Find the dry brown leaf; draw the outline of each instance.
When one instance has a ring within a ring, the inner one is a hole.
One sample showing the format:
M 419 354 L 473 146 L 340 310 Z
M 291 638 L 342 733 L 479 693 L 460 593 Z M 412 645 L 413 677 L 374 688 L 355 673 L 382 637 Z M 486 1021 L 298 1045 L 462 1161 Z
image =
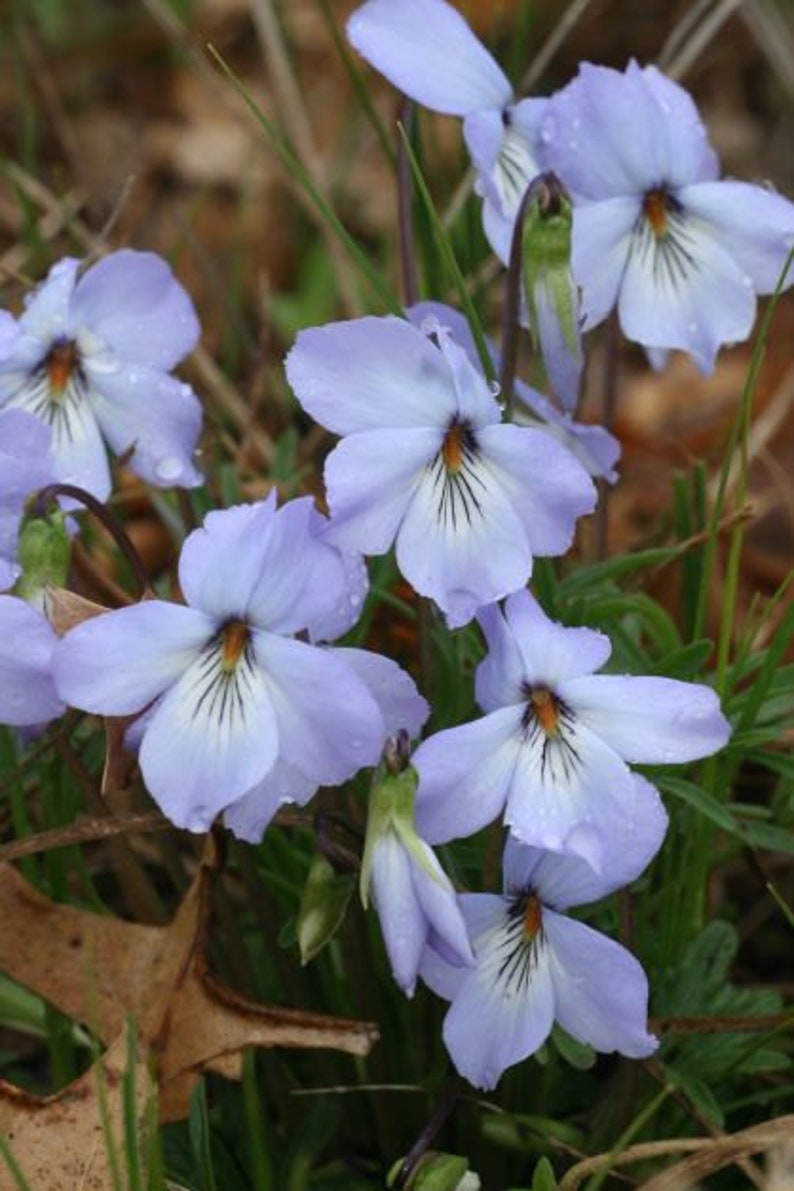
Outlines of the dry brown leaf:
M 104 1191 L 113 1184 L 109 1145 L 114 1147 L 120 1167 L 124 1169 L 124 1095 L 129 1045 L 125 1030 L 91 1069 L 54 1096 L 38 1098 L 0 1081 L 0 1129 L 20 1170 L 35 1191 Z M 137 1138 L 141 1139 L 150 1120 L 150 1105 L 154 1091 L 142 1049 L 138 1048 L 134 1070 Z M 0 1166 L 0 1191 L 17 1191 L 19 1183 L 3 1162 Z
M 86 599 L 67 589 L 50 587 L 45 591 L 44 609 L 47 617 L 56 633 L 61 637 L 73 628 L 84 621 L 108 611 L 107 607 Z
M 240 1078 L 243 1051 L 247 1046 L 329 1048 L 360 1056 L 367 1054 L 378 1035 L 375 1025 L 253 1002 L 225 987 L 209 970 L 205 959 L 209 910 L 209 884 L 215 861 L 213 844 L 208 843 L 210 854 L 201 866 L 174 919 L 167 927 L 144 926 L 49 901 L 9 865 L 0 866 L 0 970 L 51 1002 L 68 1016 L 84 1023 L 104 1042 L 111 1043 L 121 1034 L 126 1018 L 133 1015 L 156 1060 L 161 1120 L 176 1120 L 187 1114 L 190 1092 L 203 1069 L 212 1069 L 232 1078 Z

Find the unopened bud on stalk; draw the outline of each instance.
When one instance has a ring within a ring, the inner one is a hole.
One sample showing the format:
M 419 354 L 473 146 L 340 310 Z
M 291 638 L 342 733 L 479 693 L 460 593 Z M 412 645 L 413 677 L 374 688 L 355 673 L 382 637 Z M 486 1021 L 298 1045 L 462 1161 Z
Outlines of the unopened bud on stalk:
M 18 562 L 22 572 L 16 584 L 15 593 L 37 608 L 43 609 L 44 591 L 46 587 L 65 587 L 67 578 L 71 546 L 65 515 L 59 509 L 43 517 L 32 518 L 24 523 L 19 536 L 18 549 Z

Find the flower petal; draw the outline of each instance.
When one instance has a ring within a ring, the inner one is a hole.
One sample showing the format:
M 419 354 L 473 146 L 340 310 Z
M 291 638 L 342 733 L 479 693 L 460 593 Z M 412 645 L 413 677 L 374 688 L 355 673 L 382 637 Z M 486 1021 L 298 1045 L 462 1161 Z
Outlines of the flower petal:
M 72 313 L 75 326 L 85 328 L 104 339 L 120 359 L 134 364 L 168 371 L 192 350 L 198 340 L 200 329 L 192 302 L 165 260 L 155 254 L 126 249 L 111 254 L 87 270 L 74 291 Z
M 526 967 L 519 971 L 509 962 L 511 945 L 507 933 L 507 906 L 502 901 L 502 918 L 488 932 L 477 937 L 470 927 L 477 965 L 463 979 L 444 1022 L 443 1031 L 444 1042 L 458 1071 L 475 1086 L 485 1089 L 494 1087 L 505 1069 L 537 1051 L 551 1031 L 555 1013 L 555 999 L 547 947 L 539 940 L 532 959 L 527 958 Z M 465 915 L 476 895 L 462 899 Z
M 331 515 L 328 540 L 342 549 L 374 555 L 384 554 L 393 543 L 410 503 L 427 467 L 441 447 L 442 435 L 437 429 L 411 428 L 404 430 L 377 430 L 353 434 L 341 441 L 326 459 L 324 476 Z
M 430 710 L 426 701 L 418 692 L 414 682 L 410 675 L 391 659 L 367 650 L 348 648 L 330 648 L 329 652 L 340 659 L 355 671 L 379 707 L 384 722 L 385 736 L 392 736 L 400 729 L 406 729 L 411 737 L 415 737 L 428 718 Z
M 426 335 L 405 320 L 393 316 L 369 317 L 301 330 L 285 362 L 288 380 L 303 407 L 322 425 L 340 435 L 362 431 L 427 427 L 444 428 L 457 411 L 454 386 L 445 357 Z
M 750 280 L 706 227 L 684 210 L 668 234 L 658 241 L 645 220 L 636 234 L 621 286 L 618 305 L 621 325 L 627 337 L 652 347 L 677 348 L 690 352 L 702 372 L 711 372 L 718 349 L 722 344 L 744 340 L 750 332 L 755 317 L 756 301 Z
M 751 279 L 756 292 L 764 295 L 774 291 L 794 242 L 794 204 L 779 194 L 760 186 L 728 180 L 696 184 L 682 189 L 677 196 L 688 213 L 707 224 L 712 234 L 722 242 L 731 257 Z M 790 268 L 784 289 L 794 284 L 794 270 Z
M 573 455 L 547 435 L 533 429 L 512 425 L 486 426 L 478 434 L 484 465 L 506 495 L 519 517 L 533 554 L 540 556 L 555 556 L 565 553 L 571 545 L 577 518 L 592 512 L 598 495 L 591 479 Z M 516 590 L 524 583 L 518 583 L 501 594 Z
M 72 334 L 71 303 L 80 263 L 78 259 L 66 257 L 52 266 L 45 280 L 26 297 L 24 311 L 19 321 L 19 327 L 24 336 L 34 337 L 47 347 L 59 337 L 67 337 Z
M 245 651 L 231 675 L 222 668 L 222 646 L 208 646 L 164 696 L 143 735 L 139 757 L 145 784 L 165 815 L 178 826 L 193 831 L 207 831 L 216 815 L 250 791 L 274 765 L 279 747 L 279 732 L 268 680 L 257 663 L 256 650 Z
M 87 359 L 85 369 L 91 383 L 90 398 L 94 413 L 105 438 L 117 455 L 129 456 L 129 468 L 147 482 L 160 487 L 195 487 L 204 480 L 193 461 L 202 425 L 202 411 L 198 399 L 190 386 L 159 370 L 137 365 L 123 365 L 116 371 L 94 371 Z
M 59 693 L 68 704 L 91 712 L 108 715 L 131 715 L 141 710 L 179 678 L 216 631 L 214 622 L 197 610 L 157 600 L 149 600 L 112 611 L 85 621 L 70 631 L 59 644 L 54 660 L 54 674 Z
M 484 712 L 488 713 L 505 706 L 524 704 L 525 667 L 522 655 L 510 625 L 499 605 L 494 604 L 480 610 L 477 619 L 486 639 L 488 650 L 486 657 L 478 666 L 475 675 L 475 692 L 477 703 Z
M 560 412 L 540 393 L 520 381 L 515 382 L 515 397 L 520 404 L 515 414 L 518 424 L 531 425 L 554 438 L 565 448 L 573 454 L 591 476 L 604 479 L 609 483 L 616 483 L 618 476 L 615 466 L 621 455 L 621 443 L 603 427 L 574 421 L 570 415 Z
M 416 795 L 416 824 L 420 835 L 430 843 L 440 843 L 470 835 L 496 818 L 502 811 L 512 782 L 520 746 L 519 732 L 522 708 L 507 707 L 472 723 L 441 731 L 426 739 L 415 752 L 412 762 L 420 777 Z
M 435 939 L 443 943 L 443 953 L 463 964 L 473 964 L 473 956 L 465 924 L 455 891 L 433 852 L 424 842 L 420 840 L 424 857 L 424 865 L 419 863 L 413 855 L 409 853 L 414 886 L 418 901 L 428 925 Z
M 468 623 L 479 608 L 510 593 L 525 584 L 532 570 L 532 552 L 528 536 L 507 491 L 513 477 L 496 476 L 492 460 L 486 453 L 491 440 L 483 437 L 503 429 L 532 434 L 511 427 L 486 427 L 476 434 L 484 449 L 455 474 L 449 476 L 440 457 L 423 474 L 397 535 L 397 562 L 403 574 L 420 594 L 433 598 L 445 614 L 452 629 Z
M 375 842 L 372 866 L 372 895 L 379 917 L 385 945 L 395 980 L 409 998 L 413 995 L 421 957 L 427 937 L 427 922 L 416 895 L 409 857 L 396 835 L 391 831 L 387 831 Z
M 570 342 L 561 322 L 555 295 L 547 281 L 541 278 L 534 288 L 534 306 L 537 317 L 537 333 L 544 367 L 551 392 L 569 413 L 577 408 L 584 360 L 578 318 L 579 296 L 578 289 L 569 276 L 567 285 L 568 307 L 572 313 L 573 325 Z
M 641 213 L 641 201 L 639 197 L 616 197 L 597 202 L 585 202 L 574 207 L 572 233 L 572 269 L 576 280 L 581 289 L 581 311 L 583 330 L 590 330 L 604 320 L 617 303 L 620 289 L 632 247 L 634 230 Z
M 61 715 L 66 708 L 56 692 L 52 674 L 52 658 L 59 640 L 44 616 L 22 600 L 12 596 L 0 596 L 0 722 L 18 727 L 41 724 Z
M 606 635 L 588 628 L 572 628 L 561 625 L 547 617 L 538 603 L 528 591 L 514 593 L 505 604 L 505 619 L 523 660 L 524 679 L 531 685 L 546 685 L 556 690 L 565 680 L 589 674 L 601 667 L 611 655 L 611 643 Z
M 632 882 L 642 873 L 661 846 L 667 829 L 668 818 L 657 790 L 644 778 L 633 773 L 633 791 L 624 805 L 624 815 L 614 821 L 614 831 L 610 839 L 609 857 L 603 872 L 597 872 L 583 857 L 569 853 L 558 853 L 525 845 L 511 835 L 506 839 L 503 862 L 505 893 L 515 895 L 532 887 L 544 905 L 559 911 L 597 901 Z
M 501 107 L 511 99 L 512 89 L 504 73 L 458 12 L 443 0 L 369 0 L 349 17 L 347 35 L 354 48 L 396 87 L 424 106 L 442 113 L 461 116 L 477 108 Z
M 262 573 L 270 542 L 275 532 L 276 494 L 274 489 L 266 500 L 211 512 L 206 517 L 203 525 L 192 532 L 184 542 L 179 563 L 179 580 L 185 599 L 189 604 L 206 612 L 218 622 L 233 618 L 245 618 Z
M 267 775 L 242 797 L 224 810 L 224 824 L 238 838 L 257 845 L 262 839 L 271 821 L 282 805 L 293 803 L 302 806 L 309 802 L 317 788 L 317 783 L 303 774 L 296 768 L 281 760 L 277 760 Z
M 543 908 L 543 926 L 548 942 L 549 965 L 556 1006 L 556 1017 L 562 1027 L 575 1038 L 603 1052 L 616 1051 L 631 1058 L 645 1058 L 656 1050 L 659 1041 L 647 1032 L 648 983 L 642 967 L 632 955 L 617 943 L 583 924 Z
M 376 702 L 354 670 L 332 651 L 257 630 L 253 635 L 256 659 L 266 678 L 278 725 L 279 757 L 319 784 L 336 785 L 346 780 L 363 767 L 375 764 L 379 758 L 385 736 L 383 720 Z
M 703 685 L 660 677 L 594 675 L 574 678 L 559 685 L 558 694 L 575 709 L 577 717 L 627 761 L 650 764 L 677 764 L 710 755 L 723 747 L 730 737 L 730 726 L 721 711 L 719 699 L 713 690 Z

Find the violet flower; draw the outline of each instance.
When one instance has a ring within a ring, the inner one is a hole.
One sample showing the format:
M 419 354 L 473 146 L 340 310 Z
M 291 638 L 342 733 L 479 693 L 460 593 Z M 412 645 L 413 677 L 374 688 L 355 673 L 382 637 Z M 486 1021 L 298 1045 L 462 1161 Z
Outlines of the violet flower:
M 516 402 L 515 419 L 518 424 L 530 426 L 551 436 L 571 452 L 591 476 L 604 479 L 610 483 L 615 483 L 619 475 L 615 469 L 621 453 L 621 446 L 618 440 L 603 427 L 575 421 L 570 414 L 561 412 L 538 391 L 519 379 L 515 379 L 513 385 Z M 455 342 L 464 350 L 474 368 L 481 372 L 481 363 L 470 327 L 465 316 L 445 304 L 433 301 L 422 301 L 406 311 L 411 322 L 421 330 L 427 319 L 434 319 L 450 331 Z M 500 366 L 500 357 L 491 340 L 485 340 L 497 373 Z
M 483 219 L 485 232 L 497 255 L 506 263 L 516 214 L 527 187 L 540 169 L 538 163 L 539 131 L 547 100 L 534 98 L 515 101 L 511 84 L 498 64 L 474 34 L 459 12 L 444 0 L 368 0 L 348 18 L 347 37 L 360 54 L 402 92 L 431 110 L 464 118 L 463 133 L 478 176 L 476 188 L 484 200 Z
M 693 101 L 685 91 L 653 67 L 641 68 L 632 61 L 624 72 L 583 63 L 576 78 L 550 100 L 542 131 L 545 164 L 556 172 L 575 198 L 572 268 L 581 290 L 584 330 L 599 324 L 616 305 L 625 335 L 647 347 L 652 360 L 658 363 L 666 349 L 678 348 L 690 353 L 703 373 L 712 370 L 720 344 L 747 339 L 756 313 L 756 295 L 774 292 L 794 240 L 794 205 L 767 188 L 730 180 L 719 181 L 719 165 Z
M 54 266 L 46 279 L 29 297 L 8 357 L 0 361 L 0 405 L 27 410 L 52 428 L 56 480 L 84 488 L 103 501 L 112 490 L 104 439 L 117 456 L 129 456 L 129 466 L 146 481 L 157 486 L 194 486 L 202 482 L 192 460 L 201 427 L 201 408 L 190 386 L 170 375 L 170 370 L 196 345 L 199 329 L 192 303 L 164 260 L 153 254 L 123 250 L 108 256 L 79 275 L 80 261 L 67 257 Z
M 706 686 L 666 678 L 595 674 L 611 655 L 609 638 L 588 628 L 567 628 L 548 619 L 528 591 L 522 591 L 507 599 L 504 612 L 492 606 L 478 616 L 490 650 L 476 673 L 476 697 L 486 714 L 477 721 L 437 733 L 421 743 L 412 760 L 420 775 L 416 809 L 419 832 L 433 844 L 474 833 L 503 812 L 510 831 L 526 844 L 581 856 L 599 872 L 610 863 L 615 849 L 610 845 L 636 798 L 636 777 L 628 767 L 631 763 L 676 764 L 704 757 L 722 748 L 731 733 L 714 692 Z
M 593 510 L 596 496 L 592 481 L 569 451 L 536 430 L 501 423 L 501 411 L 484 378 L 439 322 L 424 327 L 425 333 L 396 317 L 364 318 L 301 331 L 286 363 L 288 379 L 302 404 L 318 422 L 344 437 L 326 461 L 325 480 L 332 516 L 331 539 L 344 550 L 376 555 L 385 553 L 395 541 L 398 566 L 417 591 L 435 600 L 454 628 L 469 622 L 477 609 L 526 584 L 535 555 L 562 555 L 570 546 L 577 517 Z
M 632 829 L 618 831 L 609 872 L 599 877 L 580 859 L 523 846 L 509 837 L 504 851 L 504 895 L 464 894 L 459 898 L 475 957 L 474 968 L 457 967 L 430 946 L 425 951 L 420 969 L 421 978 L 439 995 L 452 1002 L 443 1024 L 443 1040 L 458 1071 L 477 1088 L 493 1089 L 505 1069 L 536 1052 L 546 1040 L 555 1020 L 574 1038 L 603 1052 L 616 1051 L 631 1058 L 643 1058 L 654 1052 L 658 1040 L 647 1032 L 648 982 L 640 964 L 626 949 L 597 931 L 567 916 L 567 909 L 598 900 L 636 878 L 660 846 L 667 822 L 657 801 L 654 814 L 648 816 L 646 807 L 632 818 Z M 655 796 L 649 789 L 647 802 Z
M 347 561 L 317 534 L 314 507 L 308 498 L 293 501 L 276 511 L 275 493 L 266 501 L 215 512 L 184 542 L 178 574 L 187 607 L 152 599 L 86 621 L 65 636 L 55 658 L 56 683 L 63 698 L 74 705 L 104 715 L 134 715 L 148 708 L 141 734 L 139 758 L 144 781 L 165 814 L 177 825 L 196 831 L 207 829 L 217 814 L 236 803 L 266 779 L 276 782 L 286 769 L 304 783 L 336 785 L 378 759 L 386 732 L 379 705 L 353 665 L 341 654 L 299 640 L 293 635 L 339 622 L 339 602 L 348 599 L 350 573 Z M 349 624 L 358 614 L 348 600 Z

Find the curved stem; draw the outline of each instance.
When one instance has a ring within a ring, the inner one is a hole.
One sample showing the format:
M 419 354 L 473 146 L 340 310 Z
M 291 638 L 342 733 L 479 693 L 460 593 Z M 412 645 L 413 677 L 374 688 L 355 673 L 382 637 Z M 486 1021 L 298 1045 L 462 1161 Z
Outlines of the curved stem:
M 452 1076 L 447 1082 L 429 1120 L 404 1159 L 393 1184 L 394 1191 L 401 1191 L 407 1184 L 422 1158 L 429 1148 L 455 1106 L 459 1093 L 459 1082 L 457 1076 Z
M 397 152 L 398 213 L 400 258 L 403 294 L 405 305 L 411 307 L 418 301 L 419 293 L 416 263 L 413 218 L 413 182 L 411 165 L 407 150 L 407 139 L 411 135 L 413 119 L 413 102 L 405 96 L 400 106 L 399 123 L 405 134 L 398 137 Z
M 140 598 L 146 598 L 153 594 L 148 575 L 138 551 L 119 522 L 104 504 L 86 490 L 70 484 L 56 483 L 47 486 L 38 493 L 32 506 L 35 516 L 45 516 L 48 504 L 62 496 L 75 500 L 82 504 L 98 519 L 111 535 L 123 554 L 137 580 L 140 590 Z

